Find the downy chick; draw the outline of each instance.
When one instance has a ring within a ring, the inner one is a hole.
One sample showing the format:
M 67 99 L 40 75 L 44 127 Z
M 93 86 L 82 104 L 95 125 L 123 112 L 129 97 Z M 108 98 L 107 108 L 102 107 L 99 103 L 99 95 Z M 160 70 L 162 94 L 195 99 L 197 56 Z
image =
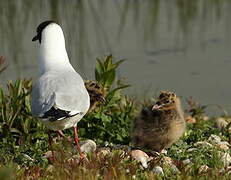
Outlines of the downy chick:
M 97 82 L 91 80 L 87 80 L 86 82 L 85 80 L 85 86 L 89 94 L 90 98 L 90 109 L 89 107 L 88 113 L 94 110 L 98 105 L 103 104 L 106 102 L 104 92 L 103 94 L 103 89 L 99 84 L 98 86 Z
M 143 108 L 139 115 L 134 119 L 133 129 L 132 136 L 132 142 L 135 147 L 154 150 L 159 152 L 164 149 L 169 147 L 182 136 L 185 130 L 186 125 L 183 111 L 181 107 L 181 103 L 179 97 L 177 97 L 175 93 L 168 91 L 161 91 L 161 92 L 155 104 L 148 107 Z

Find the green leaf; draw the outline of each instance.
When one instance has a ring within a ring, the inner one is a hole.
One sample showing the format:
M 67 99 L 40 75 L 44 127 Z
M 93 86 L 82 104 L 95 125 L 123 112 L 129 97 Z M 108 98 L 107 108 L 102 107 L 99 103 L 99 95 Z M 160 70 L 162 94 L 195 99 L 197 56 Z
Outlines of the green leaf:
M 113 97 L 116 92 L 116 91 L 127 88 L 128 87 L 130 87 L 130 85 L 124 85 L 119 87 L 118 87 L 112 90 L 108 93 L 107 98 L 106 96 L 107 101 L 110 101 Z

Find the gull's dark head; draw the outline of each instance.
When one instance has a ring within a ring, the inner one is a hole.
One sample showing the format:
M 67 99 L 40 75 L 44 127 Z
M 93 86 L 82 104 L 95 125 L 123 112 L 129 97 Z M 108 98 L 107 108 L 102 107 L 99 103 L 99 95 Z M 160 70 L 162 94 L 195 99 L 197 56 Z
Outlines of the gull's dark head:
M 37 34 L 37 35 L 33 37 L 32 41 L 37 41 L 38 39 L 40 44 L 41 43 L 42 37 L 42 33 L 45 28 L 51 24 L 58 24 L 54 21 L 50 20 L 46 21 L 45 21 L 40 24 L 39 25 L 36 30 Z

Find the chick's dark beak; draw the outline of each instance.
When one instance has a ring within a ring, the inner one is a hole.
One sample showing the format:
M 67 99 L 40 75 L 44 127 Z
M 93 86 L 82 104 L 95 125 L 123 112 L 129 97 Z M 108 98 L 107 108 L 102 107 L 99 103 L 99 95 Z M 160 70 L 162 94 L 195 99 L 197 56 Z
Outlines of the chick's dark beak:
M 37 35 L 33 37 L 32 41 L 35 41 L 39 39 L 38 36 L 39 35 Z
M 157 110 L 161 107 L 159 105 L 155 104 L 152 108 L 152 110 Z

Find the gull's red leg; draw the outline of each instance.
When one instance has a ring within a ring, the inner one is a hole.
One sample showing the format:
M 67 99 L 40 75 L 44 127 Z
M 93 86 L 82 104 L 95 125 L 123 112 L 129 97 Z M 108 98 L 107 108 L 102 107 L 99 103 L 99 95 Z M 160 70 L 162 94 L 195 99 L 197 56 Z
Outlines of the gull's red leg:
M 66 137 L 62 131 L 60 130 L 55 131 L 57 132 L 60 137 L 66 138 Z
M 80 157 L 84 157 L 83 153 L 82 153 L 80 148 L 78 136 L 78 132 L 76 131 L 78 131 L 77 126 L 72 127 L 74 128 L 74 139 L 76 146 L 78 153 L 79 151 Z
M 55 131 L 57 132 L 59 136 L 64 138 L 67 139 L 68 142 L 72 142 L 72 139 L 66 136 L 65 135 L 61 130 L 60 130 Z
M 51 131 L 48 131 L 48 138 L 49 144 L 52 154 L 51 160 L 53 160 L 54 162 L 55 158 L 55 157 L 52 144 Z

